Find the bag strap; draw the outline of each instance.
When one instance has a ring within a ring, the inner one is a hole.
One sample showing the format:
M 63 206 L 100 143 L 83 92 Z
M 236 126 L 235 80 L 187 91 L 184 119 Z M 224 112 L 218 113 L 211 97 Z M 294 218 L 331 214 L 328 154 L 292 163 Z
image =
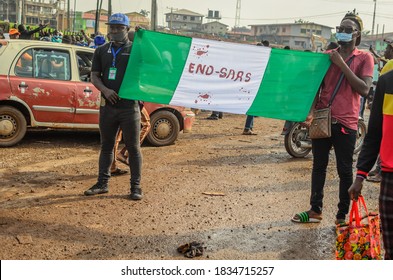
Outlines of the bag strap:
M 370 217 L 364 198 L 361 194 L 360 196 L 359 194 L 358 201 L 353 200 L 352 203 L 352 207 L 350 213 L 349 224 L 352 224 L 354 220 L 357 227 L 361 226 L 361 221 L 362 219 L 360 211 L 360 207 L 363 206 L 364 210 L 369 221 L 370 223 Z
M 341 74 L 331 97 L 328 104 L 328 107 L 330 107 L 338 91 L 338 89 L 339 89 L 344 78 L 344 74 L 342 71 Z M 351 63 L 354 58 L 354 55 L 348 60 L 347 64 L 349 67 Z
M 353 221 L 353 218 L 355 218 L 356 227 L 360 227 L 364 226 L 361 223 L 360 208 L 361 204 L 363 206 L 367 216 L 368 220 L 369 231 L 370 237 L 370 245 L 371 251 L 370 251 L 372 259 L 380 259 L 379 254 L 381 253 L 377 250 L 378 246 L 377 239 L 378 238 L 375 231 L 374 230 L 375 224 L 373 225 L 370 214 L 369 213 L 363 196 L 359 194 L 358 201 L 353 200 L 352 203 L 352 207 L 350 213 L 350 217 L 349 224 L 347 225 L 352 225 Z

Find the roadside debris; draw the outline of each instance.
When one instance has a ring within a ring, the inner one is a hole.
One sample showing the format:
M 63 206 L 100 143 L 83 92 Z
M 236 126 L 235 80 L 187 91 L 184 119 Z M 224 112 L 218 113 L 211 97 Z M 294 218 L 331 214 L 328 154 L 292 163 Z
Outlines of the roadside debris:
M 203 255 L 204 250 L 203 243 L 195 241 L 193 241 L 193 242 L 182 245 L 177 248 L 177 251 L 182 254 L 185 254 L 183 255 L 188 258 L 192 258 Z

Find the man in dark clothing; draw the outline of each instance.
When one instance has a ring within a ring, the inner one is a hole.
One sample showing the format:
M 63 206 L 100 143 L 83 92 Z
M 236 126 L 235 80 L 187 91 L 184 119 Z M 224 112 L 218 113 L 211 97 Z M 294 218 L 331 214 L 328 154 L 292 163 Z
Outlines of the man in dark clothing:
M 111 41 L 97 48 L 94 53 L 91 76 L 91 80 L 95 87 L 101 91 L 101 95 L 100 118 L 99 122 L 101 139 L 101 150 L 99 160 L 99 173 L 97 183 L 89 189 L 85 191 L 84 195 L 92 195 L 106 193 L 108 192 L 108 183 L 110 176 L 110 167 L 113 161 L 113 149 L 115 145 L 116 136 L 120 128 L 122 129 L 124 142 L 128 151 L 130 160 L 129 164 L 131 173 L 130 185 L 131 193 L 130 198 L 134 200 L 138 200 L 142 199 L 142 191 L 140 186 L 141 176 L 142 158 L 139 141 L 140 129 L 140 111 L 138 102 L 134 100 L 121 99 L 118 94 L 127 67 L 132 45 L 128 38 L 129 24 L 129 20 L 126 15 L 120 13 L 111 15 L 108 23 L 109 27 L 109 34 Z
M 45 25 L 41 24 L 35 29 L 28 31 L 24 25 L 23 24 L 19 24 L 21 25 L 18 25 L 18 30 L 20 33 L 19 39 L 31 39 L 32 34 L 33 34 L 40 31 L 46 27 L 47 25 L 47 24 Z
M 349 190 L 351 198 L 357 200 L 362 190 L 364 180 L 373 166 L 379 153 L 381 162 L 381 174 L 382 178 L 380 186 L 379 206 L 382 228 L 383 241 L 385 252 L 385 259 L 393 260 L 393 150 L 392 146 L 393 140 L 393 70 L 385 74 L 380 76 L 377 85 L 369 121 L 368 125 L 368 129 L 357 163 L 357 173 L 356 178 Z
M 310 126 L 313 116 L 313 111 L 330 107 L 332 120 L 331 131 L 331 137 L 312 140 L 313 164 L 311 179 L 310 210 L 299 213 L 292 217 L 292 221 L 300 223 L 320 222 L 322 218 L 324 192 L 327 170 L 331 148 L 334 147 L 337 169 L 339 177 L 339 201 L 335 224 L 344 223 L 350 207 L 350 199 L 348 190 L 353 181 L 353 156 L 356 140 L 360 102 L 359 98 L 368 94 L 372 81 L 374 61 L 370 53 L 355 48 L 360 44 L 363 27 L 362 21 L 354 12 L 345 15 L 337 29 L 336 37 L 340 48 L 327 51 L 332 62 L 325 76 L 321 87 L 321 91 L 305 123 Z M 331 103 L 331 98 L 337 87 L 337 93 Z M 339 83 L 341 74 L 343 83 Z

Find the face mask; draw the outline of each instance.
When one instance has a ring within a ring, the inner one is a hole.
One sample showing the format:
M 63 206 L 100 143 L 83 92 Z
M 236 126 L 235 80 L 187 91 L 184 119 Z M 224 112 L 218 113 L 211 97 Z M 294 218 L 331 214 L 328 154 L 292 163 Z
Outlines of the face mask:
M 112 33 L 110 34 L 110 38 L 112 41 L 119 42 L 124 42 L 126 39 L 127 34 L 126 32 L 123 32 L 119 33 L 114 33 L 116 34 Z
M 352 36 L 352 32 L 351 34 L 345 33 L 336 33 L 336 35 L 335 35 L 338 42 L 348 43 L 352 41 L 353 40 Z

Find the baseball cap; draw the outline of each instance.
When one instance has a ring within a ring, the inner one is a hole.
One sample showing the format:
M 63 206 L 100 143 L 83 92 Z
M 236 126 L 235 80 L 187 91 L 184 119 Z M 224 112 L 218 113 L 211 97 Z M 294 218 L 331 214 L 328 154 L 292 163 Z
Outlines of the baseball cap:
M 20 31 L 19 33 L 18 29 L 12 28 L 9 30 L 9 35 L 20 35 Z
M 97 46 L 99 46 L 105 43 L 105 39 L 104 36 L 100 35 L 96 35 L 98 36 L 95 36 L 94 40 L 94 44 Z
M 129 20 L 128 18 L 125 14 L 121 13 L 116 13 L 112 15 L 111 15 L 109 19 L 109 22 L 105 24 L 112 25 L 110 24 L 116 25 L 114 24 L 121 25 L 129 26 Z

